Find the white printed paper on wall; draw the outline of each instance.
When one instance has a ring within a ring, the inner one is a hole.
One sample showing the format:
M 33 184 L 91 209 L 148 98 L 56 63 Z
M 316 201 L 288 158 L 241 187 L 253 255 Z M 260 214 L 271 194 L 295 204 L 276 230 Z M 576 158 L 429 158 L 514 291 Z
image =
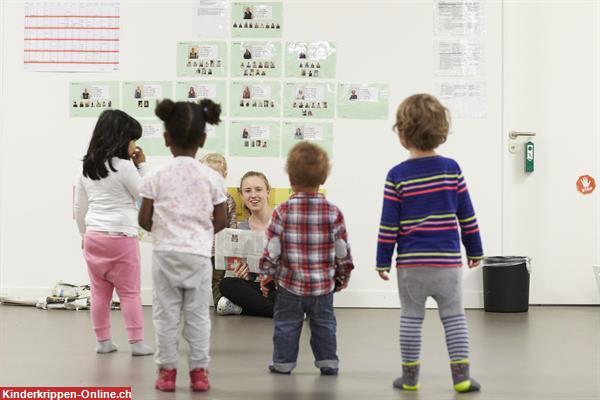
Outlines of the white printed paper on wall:
M 434 4 L 434 23 L 436 35 L 443 36 L 470 35 L 479 35 L 485 32 L 484 13 L 484 6 L 480 0 L 436 0 Z
M 224 39 L 228 37 L 229 15 L 229 6 L 227 0 L 198 0 L 198 6 L 195 13 L 195 17 L 193 22 L 194 26 L 194 30 L 198 36 Z
M 92 72 L 115 71 L 119 69 L 120 12 L 118 2 L 109 3 L 101 2 L 30 2 L 25 4 L 24 33 L 24 63 L 25 69 L 35 71 L 76 72 Z
M 482 41 L 476 40 L 467 40 L 458 39 L 454 40 L 435 40 L 435 73 L 439 76 L 482 76 L 484 72 L 484 53 Z
M 452 118 L 485 118 L 487 115 L 487 106 L 486 85 L 486 81 L 459 81 L 455 82 L 441 82 L 436 85 L 436 89 L 438 97 L 444 106 L 450 110 L 450 114 Z

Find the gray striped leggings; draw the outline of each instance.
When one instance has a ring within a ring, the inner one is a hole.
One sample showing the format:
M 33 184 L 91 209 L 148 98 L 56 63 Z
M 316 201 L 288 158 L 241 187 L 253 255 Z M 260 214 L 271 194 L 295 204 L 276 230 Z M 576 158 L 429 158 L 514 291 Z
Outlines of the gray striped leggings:
M 430 295 L 438 303 L 439 315 L 444 327 L 446 340 L 450 361 L 465 360 L 469 358 L 469 336 L 462 301 L 462 268 L 444 268 L 424 267 L 422 268 L 398 268 L 398 286 L 401 304 L 400 333 L 400 344 L 403 364 L 418 362 L 420 358 L 422 325 L 425 314 L 425 302 Z

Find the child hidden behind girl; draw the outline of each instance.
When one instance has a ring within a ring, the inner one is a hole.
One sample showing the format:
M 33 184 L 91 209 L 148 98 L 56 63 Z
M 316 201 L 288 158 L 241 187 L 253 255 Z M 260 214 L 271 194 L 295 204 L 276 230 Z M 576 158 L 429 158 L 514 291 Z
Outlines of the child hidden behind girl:
M 160 370 L 154 386 L 160 391 L 174 391 L 176 387 L 176 376 L 179 356 L 177 350 L 180 319 L 183 313 L 183 336 L 189 344 L 188 364 L 190 373 L 190 385 L 193 391 L 205 391 L 209 389 L 208 373 L 210 332 L 209 303 L 212 276 L 211 251 L 214 234 L 226 226 L 226 200 L 224 180 L 218 173 L 195 159 L 198 148 L 203 146 L 206 139 L 205 123 L 216 124 L 220 122 L 220 106 L 205 98 L 198 104 L 172 101 L 167 99 L 157 105 L 155 113 L 165 124 L 165 143 L 175 158 L 149 173 L 144 179 L 141 191 L 142 203 L 139 215 L 139 224 L 153 235 L 153 321 L 155 326 L 157 351 L 154 358 Z

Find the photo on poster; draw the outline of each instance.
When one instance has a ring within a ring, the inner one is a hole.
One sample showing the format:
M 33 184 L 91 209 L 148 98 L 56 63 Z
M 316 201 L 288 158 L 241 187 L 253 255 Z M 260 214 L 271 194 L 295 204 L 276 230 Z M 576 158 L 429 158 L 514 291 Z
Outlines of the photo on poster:
M 281 141 L 280 134 L 280 126 L 279 122 L 271 121 L 260 121 L 250 120 L 242 121 L 240 120 L 230 121 L 229 134 L 229 156 L 236 156 L 259 157 L 280 157 L 280 145 Z
M 123 109 L 133 117 L 144 118 L 151 118 L 155 116 L 154 111 L 157 103 L 164 98 L 172 98 L 172 82 L 168 81 L 136 81 L 134 82 L 123 82 L 122 88 L 123 98 Z
M 247 77 L 268 78 L 273 77 L 277 78 L 281 77 L 281 43 L 277 42 L 251 42 L 245 41 L 243 42 L 233 42 L 231 49 L 231 61 L 232 69 L 231 73 L 233 77 Z
M 221 115 L 226 116 L 226 81 L 222 80 L 194 80 L 186 81 L 180 80 L 176 82 L 175 91 L 175 99 L 178 101 L 187 101 L 198 104 L 205 98 L 210 99 L 221 106 Z
M 69 94 L 70 114 L 71 117 L 98 117 L 104 109 L 119 108 L 119 83 L 116 81 L 107 81 L 105 82 L 71 82 Z
M 313 79 L 334 79 L 336 76 L 336 48 L 331 42 L 289 42 L 286 46 L 285 59 L 286 77 Z
M 286 82 L 284 90 L 284 117 L 293 118 L 334 118 L 335 107 L 334 102 L 335 97 L 333 84 L 325 83 L 320 83 L 290 82 Z
M 273 81 L 231 81 L 230 96 L 231 116 L 238 117 L 279 117 L 281 113 L 281 102 L 280 83 Z
M 177 76 L 192 77 L 210 78 L 227 76 L 227 45 L 225 41 L 197 41 L 195 42 L 179 42 L 177 45 Z
M 327 152 L 331 160 L 333 153 L 333 123 L 322 123 L 301 121 L 293 122 L 286 122 L 283 123 L 282 130 L 282 157 L 286 157 L 291 148 L 296 144 L 303 141 L 308 141 L 321 147 Z
M 340 83 L 338 87 L 338 107 L 337 114 L 338 118 L 361 119 L 387 119 L 389 110 L 389 84 L 359 83 Z
M 282 37 L 283 6 L 281 2 L 232 2 L 231 21 L 231 37 L 278 38 Z

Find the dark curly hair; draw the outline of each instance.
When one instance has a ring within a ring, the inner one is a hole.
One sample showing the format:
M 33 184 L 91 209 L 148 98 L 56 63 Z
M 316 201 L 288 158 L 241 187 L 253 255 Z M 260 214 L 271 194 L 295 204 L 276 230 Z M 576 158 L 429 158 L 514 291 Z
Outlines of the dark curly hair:
M 206 135 L 205 130 L 206 123 L 213 125 L 217 125 L 220 121 L 221 106 L 209 99 L 202 99 L 199 104 L 184 101 L 174 102 L 168 98 L 158 103 L 155 110 L 155 114 L 164 122 L 165 128 L 174 144 L 179 147 L 186 149 L 190 148 L 197 147 L 202 137 Z

